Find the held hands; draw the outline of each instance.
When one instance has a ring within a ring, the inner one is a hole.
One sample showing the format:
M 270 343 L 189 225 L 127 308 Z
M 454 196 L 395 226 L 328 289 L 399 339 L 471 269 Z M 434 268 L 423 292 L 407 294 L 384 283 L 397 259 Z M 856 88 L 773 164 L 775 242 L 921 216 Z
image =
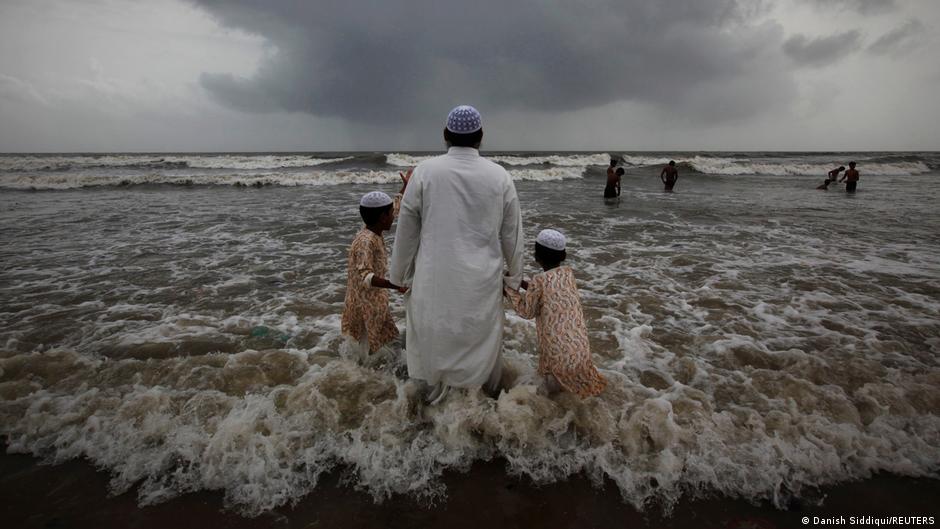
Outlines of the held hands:
M 386 280 L 387 284 L 387 288 L 394 290 L 402 294 L 408 293 L 406 292 L 410 291 L 408 286 L 402 286 L 396 285 Z
M 510 299 L 512 294 L 517 294 L 520 289 L 524 290 L 528 290 L 528 282 L 523 279 L 520 284 L 519 289 L 517 289 L 511 289 L 510 287 L 506 286 L 503 287 L 503 296 L 508 299 Z
M 373 287 L 384 288 L 395 290 L 403 294 L 409 292 L 409 287 L 396 285 L 392 283 L 387 279 L 376 276 L 373 276 L 371 283 Z

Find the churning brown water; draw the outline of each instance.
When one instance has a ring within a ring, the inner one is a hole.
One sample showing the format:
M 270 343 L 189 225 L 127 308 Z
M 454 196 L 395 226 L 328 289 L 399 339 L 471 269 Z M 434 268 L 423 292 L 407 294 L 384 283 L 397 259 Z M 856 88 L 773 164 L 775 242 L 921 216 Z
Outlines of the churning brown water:
M 394 192 L 398 167 L 415 162 L 416 156 L 334 155 L 305 164 L 303 156 L 190 156 L 185 161 L 114 155 L 99 164 L 60 157 L 8 159 L 0 183 L 0 430 L 11 450 L 58 461 L 84 457 L 110 472 L 114 492 L 138 485 L 140 503 L 148 504 L 196 490 L 221 489 L 240 511 L 254 515 L 314 491 L 319 476 L 340 465 L 350 469 L 353 483 L 380 498 L 397 492 L 432 498 L 444 493 L 440 473 L 501 456 L 512 472 L 545 483 L 583 472 L 598 481 L 609 477 L 634 506 L 671 505 L 684 494 L 706 491 L 782 503 L 806 489 L 886 471 L 909 476 L 935 476 L 940 466 L 940 186 L 930 155 L 870 160 L 884 175 L 863 171 L 859 194 L 817 191 L 821 155 L 760 155 L 760 160 L 689 154 L 675 194 L 660 193 L 652 156 L 632 155 L 620 204 L 602 203 L 604 155 L 506 153 L 501 160 L 516 176 L 528 241 L 542 228 L 561 229 L 569 238 L 569 263 L 578 278 L 596 362 L 611 382 L 601 397 L 583 400 L 566 395 L 550 398 L 535 393 L 535 326 L 507 312 L 505 391 L 494 400 L 477 391 L 455 391 L 439 405 L 426 408 L 396 355 L 374 359 L 364 366 L 344 356 L 339 327 L 345 283 L 345 251 L 358 226 L 357 197 L 374 188 Z M 230 186 L 234 182 L 276 184 L 258 189 Z M 401 299 L 394 299 L 393 311 L 403 326 Z M 537 272 L 529 257 L 526 275 Z

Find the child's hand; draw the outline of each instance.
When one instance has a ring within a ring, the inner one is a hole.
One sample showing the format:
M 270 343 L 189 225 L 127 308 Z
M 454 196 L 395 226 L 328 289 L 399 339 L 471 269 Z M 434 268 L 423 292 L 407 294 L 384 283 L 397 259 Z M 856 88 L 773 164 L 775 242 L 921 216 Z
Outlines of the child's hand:
M 411 177 L 414 169 L 411 168 L 405 173 L 398 172 L 403 183 L 400 192 L 402 194 L 404 194 Z

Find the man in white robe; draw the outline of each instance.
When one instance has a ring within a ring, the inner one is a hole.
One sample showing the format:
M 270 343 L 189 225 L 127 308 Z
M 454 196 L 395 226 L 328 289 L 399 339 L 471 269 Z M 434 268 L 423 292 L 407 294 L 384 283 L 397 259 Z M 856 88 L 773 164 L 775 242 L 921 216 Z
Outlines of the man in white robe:
M 512 179 L 504 168 L 480 156 L 478 148 L 482 137 L 482 120 L 474 107 L 460 106 L 451 111 L 443 134 L 449 148 L 446 154 L 419 163 L 415 168 L 402 200 L 389 271 L 389 281 L 411 287 L 405 299 L 406 317 L 406 356 L 409 375 L 435 387 L 434 395 L 441 395 L 449 387 L 478 387 L 484 384 L 491 392 L 497 388 L 502 367 L 501 354 L 504 313 L 502 298 L 503 286 L 518 289 L 522 275 L 523 239 L 520 207 Z

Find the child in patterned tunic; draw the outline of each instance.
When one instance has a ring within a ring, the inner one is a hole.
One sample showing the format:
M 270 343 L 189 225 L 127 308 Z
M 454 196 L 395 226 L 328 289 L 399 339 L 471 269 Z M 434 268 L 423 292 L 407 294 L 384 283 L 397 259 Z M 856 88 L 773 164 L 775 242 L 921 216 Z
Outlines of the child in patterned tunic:
M 349 249 L 347 272 L 347 289 L 341 323 L 342 334 L 359 343 L 361 349 L 371 354 L 398 337 L 399 332 L 390 313 L 388 289 L 393 289 L 403 293 L 408 289 L 393 284 L 385 278 L 387 274 L 387 253 L 382 233 L 390 229 L 399 209 L 402 192 L 396 195 L 394 200 L 384 193 L 376 191 L 364 195 L 360 202 L 360 214 L 366 225 L 356 235 Z M 402 175 L 403 182 L 402 193 L 407 184 L 408 176 Z
M 607 382 L 594 366 L 591 355 L 585 322 L 574 276 L 570 267 L 560 265 L 566 258 L 564 235 L 554 230 L 543 230 L 538 236 L 535 246 L 535 259 L 545 272 L 532 277 L 531 282 L 522 282 L 523 293 L 509 289 L 505 290 L 515 311 L 523 318 L 536 320 L 539 356 L 538 373 L 545 377 L 547 387 L 550 393 L 563 389 L 583 398 L 601 393 Z

